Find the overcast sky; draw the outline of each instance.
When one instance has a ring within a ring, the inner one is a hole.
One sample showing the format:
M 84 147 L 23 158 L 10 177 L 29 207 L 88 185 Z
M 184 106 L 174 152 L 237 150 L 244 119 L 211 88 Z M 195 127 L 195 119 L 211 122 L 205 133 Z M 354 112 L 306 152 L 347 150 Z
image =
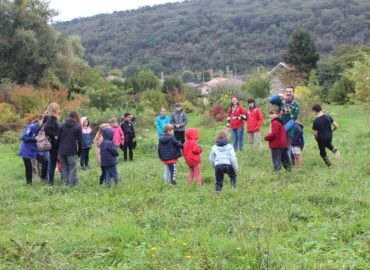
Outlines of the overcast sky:
M 106 13 L 111 13 L 114 11 L 120 11 L 125 10 L 134 9 L 145 6 L 152 6 L 154 5 L 172 2 L 179 2 L 183 0 L 49 0 L 50 4 L 50 8 L 54 9 L 59 11 L 60 15 L 52 19 L 55 21 L 67 21 L 71 20 L 75 18 L 92 16 L 97 14 Z

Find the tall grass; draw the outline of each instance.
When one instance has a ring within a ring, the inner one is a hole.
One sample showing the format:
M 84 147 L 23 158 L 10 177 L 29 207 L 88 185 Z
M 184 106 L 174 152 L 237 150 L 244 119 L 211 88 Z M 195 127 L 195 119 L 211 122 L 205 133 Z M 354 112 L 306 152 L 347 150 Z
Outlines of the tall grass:
M 292 173 L 282 172 L 273 176 L 270 154 L 266 144 L 262 154 L 251 152 L 246 145 L 244 152 L 237 153 L 241 169 L 236 189 L 231 188 L 227 181 L 221 193 L 214 193 L 214 172 L 208 162 L 208 155 L 218 130 L 224 128 L 223 124 L 205 128 L 200 125 L 205 122 L 200 115 L 191 115 L 188 127 L 199 127 L 201 136 L 200 143 L 204 148 L 201 167 L 203 186 L 198 188 L 187 186 L 188 169 L 183 159 L 178 164 L 178 185 L 174 187 L 162 183 L 163 166 L 157 157 L 156 149 L 157 137 L 154 129 L 143 132 L 134 155 L 134 162 L 121 162 L 118 166 L 122 184 L 108 189 L 97 184 L 100 171 L 91 152 L 92 170 L 79 172 L 79 184 L 73 188 L 64 186 L 57 175 L 55 186 L 50 187 L 35 180 L 31 186 L 25 184 L 24 170 L 21 158 L 17 156 L 18 145 L 0 145 L 0 200 L 1 204 L 0 269 L 369 269 L 370 220 L 369 197 L 370 162 L 368 153 L 370 148 L 370 122 L 368 109 L 354 106 L 333 106 L 326 108 L 340 125 L 340 129 L 334 133 L 334 144 L 341 150 L 342 158 L 336 160 L 332 155 L 333 167 L 327 168 L 319 156 L 317 146 L 310 133 L 312 123 L 305 123 L 306 144 L 303 154 L 304 166 L 293 169 Z M 261 133 L 266 134 L 268 127 L 266 122 Z

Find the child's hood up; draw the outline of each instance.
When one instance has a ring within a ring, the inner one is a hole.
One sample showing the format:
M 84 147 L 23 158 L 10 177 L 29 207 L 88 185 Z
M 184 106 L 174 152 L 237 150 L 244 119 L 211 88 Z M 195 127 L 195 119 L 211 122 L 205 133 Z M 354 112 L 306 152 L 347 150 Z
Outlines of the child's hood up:
M 186 135 L 186 139 L 190 139 L 197 140 L 199 137 L 199 132 L 198 130 L 193 128 L 188 128 L 190 129 L 186 129 L 185 134 Z
M 110 128 L 104 128 L 102 131 L 102 135 L 104 140 L 108 140 L 112 141 L 114 136 L 114 131 Z

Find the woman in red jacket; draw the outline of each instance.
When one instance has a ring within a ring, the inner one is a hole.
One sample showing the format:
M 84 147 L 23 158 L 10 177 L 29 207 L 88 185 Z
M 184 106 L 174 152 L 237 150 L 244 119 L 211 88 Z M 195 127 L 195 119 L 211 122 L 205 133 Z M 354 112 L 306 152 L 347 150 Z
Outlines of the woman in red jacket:
M 260 134 L 260 130 L 263 123 L 263 115 L 261 111 L 255 104 L 255 99 L 251 98 L 247 100 L 249 108 L 247 114 L 247 126 L 248 142 L 252 150 L 256 149 L 255 148 L 254 144 L 256 144 L 259 151 L 261 152 L 263 148 L 262 147 L 261 137 Z
M 239 150 L 242 151 L 243 147 L 244 125 L 242 120 L 246 120 L 246 112 L 243 106 L 240 105 L 238 100 L 236 97 L 232 97 L 230 106 L 228 111 L 227 126 L 230 130 L 232 136 L 233 142 L 233 146 L 235 151 Z

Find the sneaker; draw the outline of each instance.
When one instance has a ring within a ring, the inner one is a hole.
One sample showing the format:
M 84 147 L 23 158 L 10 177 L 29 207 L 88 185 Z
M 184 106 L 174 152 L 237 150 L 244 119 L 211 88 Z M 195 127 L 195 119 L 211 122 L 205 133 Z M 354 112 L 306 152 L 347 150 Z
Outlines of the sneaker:
M 90 167 L 91 166 L 87 165 L 85 167 L 86 170 L 90 169 Z
M 341 155 L 338 149 L 335 147 L 332 152 L 334 153 L 335 158 L 337 158 L 337 159 L 341 157 Z

